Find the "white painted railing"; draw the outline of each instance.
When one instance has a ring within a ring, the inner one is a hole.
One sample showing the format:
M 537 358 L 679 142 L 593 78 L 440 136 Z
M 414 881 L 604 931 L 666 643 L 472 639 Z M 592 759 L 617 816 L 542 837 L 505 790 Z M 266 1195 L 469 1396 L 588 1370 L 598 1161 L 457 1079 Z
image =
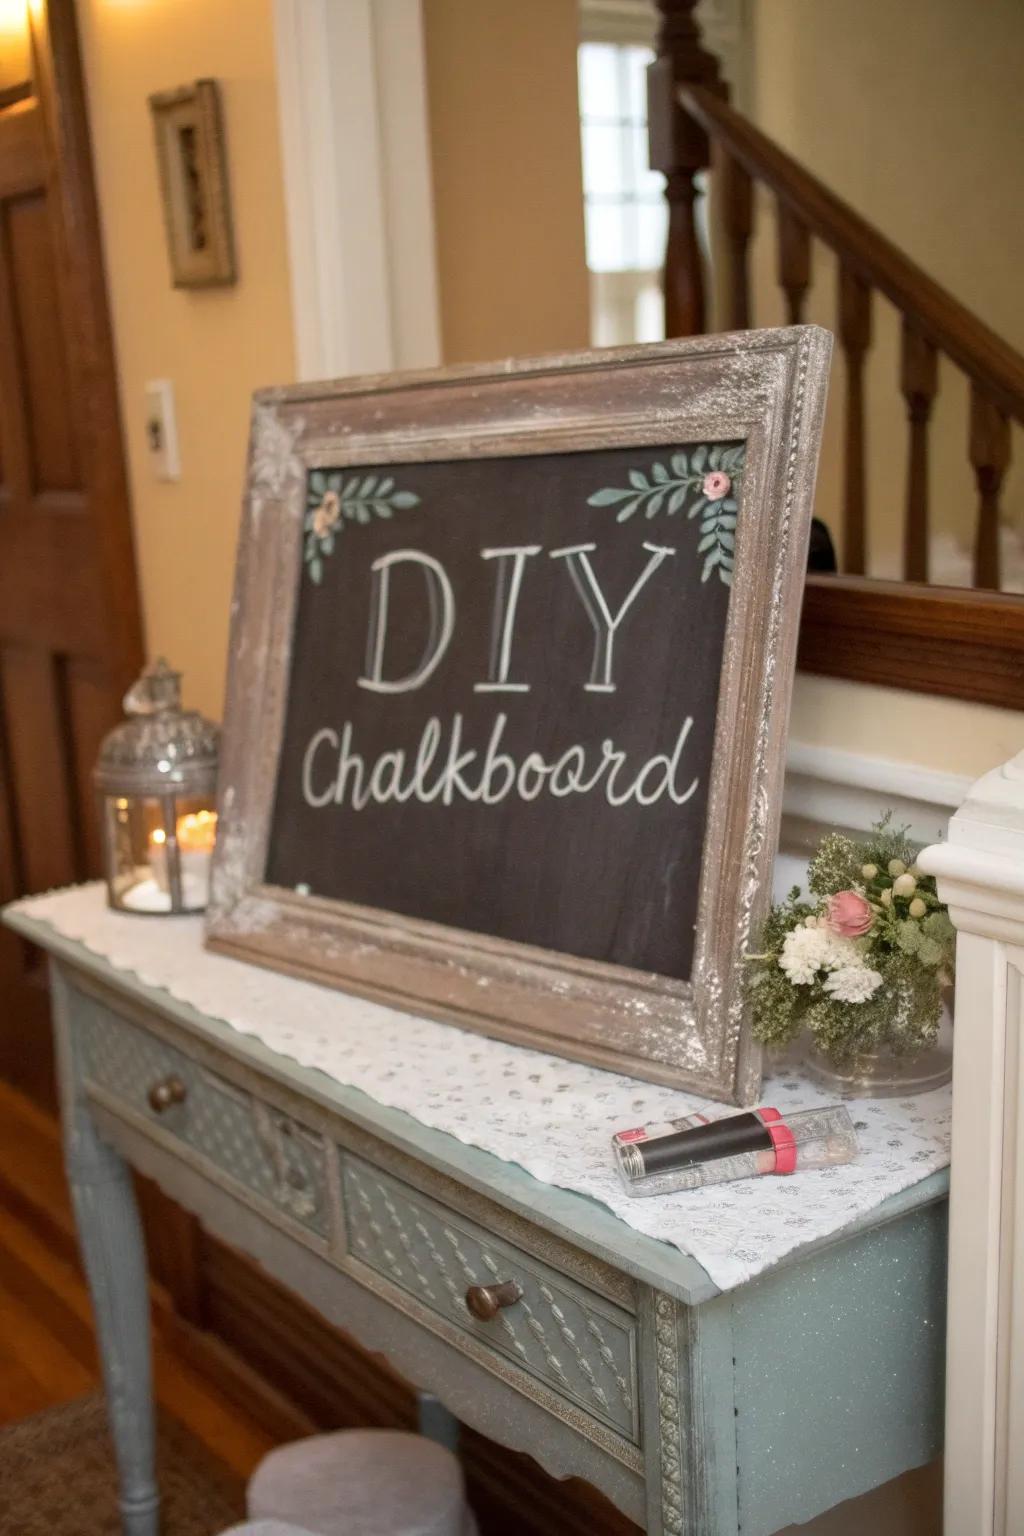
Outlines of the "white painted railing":
M 950 822 L 948 842 L 926 849 L 917 862 L 934 875 L 958 931 L 954 1051 L 944 1536 L 1014 1536 L 1024 1530 L 1024 1195 L 1024 1171 L 1017 1171 L 1024 1152 L 1024 1052 L 1021 1048 L 1024 993 L 1024 752 L 977 782 Z

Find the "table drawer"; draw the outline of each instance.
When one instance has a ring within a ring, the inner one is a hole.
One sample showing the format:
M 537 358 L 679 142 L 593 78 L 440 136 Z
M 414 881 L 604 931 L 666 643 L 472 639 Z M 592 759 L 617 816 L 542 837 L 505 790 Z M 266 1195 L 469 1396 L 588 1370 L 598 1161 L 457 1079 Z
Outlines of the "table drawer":
M 636 1372 L 636 1319 L 627 1311 L 535 1257 L 343 1149 L 342 1179 L 348 1252 L 380 1276 L 392 1282 L 481 1344 L 506 1358 L 633 1442 L 639 1444 Z M 492 1286 L 511 1281 L 522 1291 L 519 1299 L 498 1310 L 489 1322 L 474 1318 L 467 1305 L 466 1291 L 473 1286 Z
M 76 1034 L 85 1082 L 102 1090 L 115 1102 L 158 1126 L 247 1190 L 256 1193 L 300 1225 L 326 1238 L 328 1224 L 324 1143 L 318 1135 L 215 1074 L 157 1036 L 118 1015 L 84 994 L 76 1018 Z M 159 1112 L 151 1105 L 150 1094 L 162 1086 L 170 1100 Z

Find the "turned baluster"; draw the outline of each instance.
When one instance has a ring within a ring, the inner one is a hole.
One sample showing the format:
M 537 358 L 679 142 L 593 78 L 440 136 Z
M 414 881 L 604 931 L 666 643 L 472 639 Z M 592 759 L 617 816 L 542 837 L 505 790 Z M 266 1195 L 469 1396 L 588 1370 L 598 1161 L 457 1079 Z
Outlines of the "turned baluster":
M 929 578 L 929 483 L 928 428 L 937 388 L 937 350 L 904 318 L 902 331 L 901 388 L 906 402 L 910 435 L 903 564 L 905 581 L 927 582 Z
M 705 288 L 702 252 L 697 238 L 695 177 L 711 163 L 707 133 L 679 106 L 678 91 L 683 84 L 700 85 L 724 95 L 726 88 L 720 77 L 718 61 L 703 46 L 694 13 L 698 0 L 657 0 L 661 16 L 656 59 L 648 68 L 648 122 L 650 166 L 665 174 L 669 219 L 664 279 L 666 336 L 701 334 L 705 326 Z
M 976 382 L 972 380 L 969 440 L 969 455 L 974 470 L 979 499 L 974 555 L 974 585 L 978 588 L 1000 589 L 1000 492 L 1010 459 L 1010 433 L 1008 418 L 990 399 Z
M 786 295 L 788 323 L 795 325 L 802 322 L 805 298 L 810 283 L 811 267 L 810 238 L 807 228 L 781 199 L 777 207 L 778 253 L 779 281 Z
M 864 574 L 867 556 L 864 392 L 863 381 L 864 362 L 871 340 L 871 293 L 866 284 L 846 266 L 840 268 L 839 331 L 845 358 L 846 384 L 844 492 L 843 511 L 843 569 L 850 574 Z
M 753 187 L 751 177 L 740 163 L 723 149 L 715 171 L 716 186 L 719 190 L 725 271 L 723 285 L 725 309 L 724 322 L 728 329 L 745 329 L 751 324 L 749 294 L 748 247 L 753 227 Z

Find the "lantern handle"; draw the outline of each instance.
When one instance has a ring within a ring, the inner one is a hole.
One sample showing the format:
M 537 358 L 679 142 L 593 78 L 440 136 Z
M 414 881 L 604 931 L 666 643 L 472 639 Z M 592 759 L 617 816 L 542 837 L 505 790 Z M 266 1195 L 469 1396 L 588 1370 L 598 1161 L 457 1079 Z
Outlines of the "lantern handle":
M 160 657 L 146 667 L 124 696 L 122 705 L 127 715 L 144 716 L 180 709 L 180 691 L 181 673 L 170 668 L 164 658 Z

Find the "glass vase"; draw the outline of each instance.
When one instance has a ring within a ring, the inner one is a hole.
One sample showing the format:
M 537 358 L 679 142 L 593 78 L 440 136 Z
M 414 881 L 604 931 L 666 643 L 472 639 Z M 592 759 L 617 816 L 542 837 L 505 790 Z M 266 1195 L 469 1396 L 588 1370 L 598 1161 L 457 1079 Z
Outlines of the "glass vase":
M 952 1019 L 951 994 L 943 997 L 943 1013 L 935 1042 L 919 1051 L 898 1054 L 885 1045 L 864 1053 L 841 1065 L 836 1064 L 813 1043 L 802 1063 L 809 1076 L 836 1098 L 882 1098 L 915 1095 L 939 1088 L 950 1082 L 952 1075 Z

